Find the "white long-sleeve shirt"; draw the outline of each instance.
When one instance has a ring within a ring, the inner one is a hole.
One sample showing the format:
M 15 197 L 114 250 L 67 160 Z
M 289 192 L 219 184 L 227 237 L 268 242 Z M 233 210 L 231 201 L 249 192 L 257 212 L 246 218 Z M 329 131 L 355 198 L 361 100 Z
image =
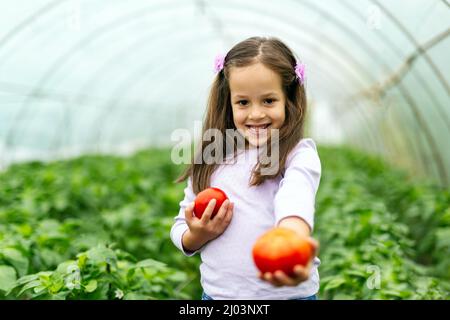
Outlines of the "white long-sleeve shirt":
M 233 218 L 224 233 L 199 249 L 202 262 L 200 266 L 201 284 L 206 294 L 215 299 L 286 299 L 311 296 L 319 291 L 319 280 L 318 267 L 321 261 L 315 257 L 309 279 L 295 287 L 274 287 L 269 283 L 258 278 L 258 271 L 252 259 L 252 248 L 258 237 L 271 228 L 277 225 L 280 220 L 289 216 L 299 216 L 313 229 L 314 225 L 315 199 L 321 176 L 321 165 L 314 140 L 307 138 L 301 140 L 288 156 L 283 177 L 266 180 L 262 185 L 249 187 L 251 172 L 258 159 L 258 149 L 254 148 L 243 151 L 237 155 L 235 163 L 227 163 L 219 165 L 212 175 L 210 186 L 222 189 L 234 205 Z M 171 240 L 187 256 L 195 254 L 186 252 L 182 245 L 182 235 L 188 228 L 185 218 L 185 209 L 196 197 L 193 191 L 190 177 L 184 190 L 185 197 L 180 203 L 180 211 L 171 230 Z

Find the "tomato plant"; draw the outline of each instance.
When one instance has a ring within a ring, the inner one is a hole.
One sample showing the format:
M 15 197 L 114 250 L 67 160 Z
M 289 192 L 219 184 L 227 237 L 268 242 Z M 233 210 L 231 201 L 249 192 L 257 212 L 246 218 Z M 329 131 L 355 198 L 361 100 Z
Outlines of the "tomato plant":
M 126 158 L 111 156 L 85 156 L 74 159 L 47 163 L 33 162 L 14 165 L 0 174 L 0 299 L 198 299 L 201 294 L 199 275 L 199 256 L 187 258 L 172 245 L 169 235 L 174 216 L 178 213 L 185 185 L 172 182 L 182 170 L 170 162 L 170 150 L 150 149 Z M 323 169 L 321 182 L 316 199 L 315 229 L 313 235 L 320 243 L 320 298 L 325 299 L 448 299 L 450 288 L 450 191 L 427 181 L 418 181 L 378 159 L 347 148 L 318 147 Z

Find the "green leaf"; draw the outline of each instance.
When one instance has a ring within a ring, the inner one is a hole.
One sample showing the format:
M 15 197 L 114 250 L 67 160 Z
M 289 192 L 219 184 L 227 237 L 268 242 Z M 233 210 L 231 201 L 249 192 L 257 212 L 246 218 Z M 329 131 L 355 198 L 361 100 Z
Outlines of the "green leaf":
M 41 249 L 39 253 L 41 258 L 45 264 L 46 265 L 54 265 L 56 264 L 63 259 L 64 259 L 64 257 L 56 251 L 55 251 L 45 247 Z
M 13 248 L 5 248 L 1 251 L 3 255 L 5 260 L 15 267 L 20 277 L 26 274 L 28 270 L 29 262 L 27 258 L 18 250 Z
M 40 285 L 36 287 L 34 287 L 33 292 L 37 294 L 39 294 L 46 290 L 46 287 L 41 285 Z
M 95 280 L 90 280 L 88 284 L 85 287 L 85 291 L 89 293 L 90 293 L 96 290 L 97 288 L 97 281 Z
M 344 284 L 345 284 L 346 281 L 342 278 L 334 278 L 327 283 L 324 288 L 325 291 L 335 289 L 339 287 Z
M 89 250 L 87 253 L 87 257 L 94 262 L 106 262 L 110 263 L 114 261 L 116 258 L 114 251 L 108 248 L 102 246 L 98 246 Z
M 37 287 L 41 285 L 41 281 L 40 280 L 37 280 L 29 282 L 27 284 L 23 286 L 23 287 L 20 291 L 17 296 L 19 297 L 26 291 L 33 288 Z
M 127 279 L 128 279 L 132 278 L 135 273 L 136 272 L 134 268 L 130 268 L 127 272 L 127 276 L 126 274 Z
M 17 284 L 20 285 L 22 285 L 28 282 L 38 279 L 39 275 L 37 274 L 33 274 L 31 275 L 27 275 L 22 277 L 17 280 Z
M 59 264 L 56 270 L 58 273 L 63 274 L 71 273 L 77 270 L 79 270 L 79 267 L 77 262 L 73 260 L 67 260 L 69 261 L 65 261 Z
M 167 265 L 164 263 L 151 259 L 147 259 L 141 261 L 136 264 L 136 268 L 150 268 L 161 269 L 166 267 Z
M 176 282 L 183 282 L 187 281 L 188 277 L 186 273 L 179 271 L 181 272 L 176 272 L 168 276 L 168 279 L 173 281 Z
M 58 278 L 53 280 L 51 286 L 50 284 L 49 291 L 53 294 L 54 294 L 60 291 L 64 286 L 64 282 L 62 278 Z
M 351 276 L 360 277 L 365 279 L 369 276 L 368 275 L 365 271 L 359 270 L 348 270 L 347 272 L 346 270 L 346 275 Z
M 102 282 L 97 284 L 97 289 L 91 293 L 89 295 L 89 299 L 98 300 L 104 300 L 108 299 L 109 284 L 104 282 Z
M 78 258 L 78 265 L 80 269 L 83 269 L 86 264 L 87 259 L 87 255 L 86 253 L 82 253 L 77 256 Z
M 7 292 L 12 288 L 14 287 L 16 280 L 16 273 L 15 269 L 9 266 L 4 265 L 0 265 L 0 290 Z
M 394 297 L 403 298 L 404 295 L 405 294 L 400 291 L 396 290 L 391 290 L 387 289 L 389 290 L 383 290 L 382 293 L 386 296 L 390 296 Z

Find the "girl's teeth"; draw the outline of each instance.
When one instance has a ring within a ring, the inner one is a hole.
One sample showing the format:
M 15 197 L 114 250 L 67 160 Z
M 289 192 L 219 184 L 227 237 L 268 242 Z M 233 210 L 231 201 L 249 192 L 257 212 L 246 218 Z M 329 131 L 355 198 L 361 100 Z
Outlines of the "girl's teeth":
M 249 132 L 256 135 L 257 134 L 265 134 L 267 132 L 267 128 L 259 127 L 250 127 L 249 130 Z

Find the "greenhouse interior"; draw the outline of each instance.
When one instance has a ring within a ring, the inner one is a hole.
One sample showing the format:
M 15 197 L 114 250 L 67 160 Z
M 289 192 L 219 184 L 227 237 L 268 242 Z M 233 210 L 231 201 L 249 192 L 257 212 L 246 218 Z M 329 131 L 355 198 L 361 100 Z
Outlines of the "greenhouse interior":
M 284 42 L 305 66 L 306 80 L 304 84 L 308 104 L 304 135 L 316 143 L 322 170 L 315 202 L 315 226 L 311 235 L 320 245 L 320 284 L 316 295 L 322 300 L 450 300 L 450 2 L 446 0 L 331 0 L 323 1 L 301 0 L 210 0 L 134 0 L 20 0 L 0 3 L 0 300 L 200 300 L 202 295 L 201 255 L 187 257 L 171 242 L 171 229 L 185 195 L 186 181 L 175 181 L 187 166 L 172 161 L 177 129 L 191 134 L 191 144 L 198 140 L 205 117 L 209 94 L 216 75 L 213 61 L 218 54 L 226 54 L 236 44 L 251 37 L 275 37 Z

